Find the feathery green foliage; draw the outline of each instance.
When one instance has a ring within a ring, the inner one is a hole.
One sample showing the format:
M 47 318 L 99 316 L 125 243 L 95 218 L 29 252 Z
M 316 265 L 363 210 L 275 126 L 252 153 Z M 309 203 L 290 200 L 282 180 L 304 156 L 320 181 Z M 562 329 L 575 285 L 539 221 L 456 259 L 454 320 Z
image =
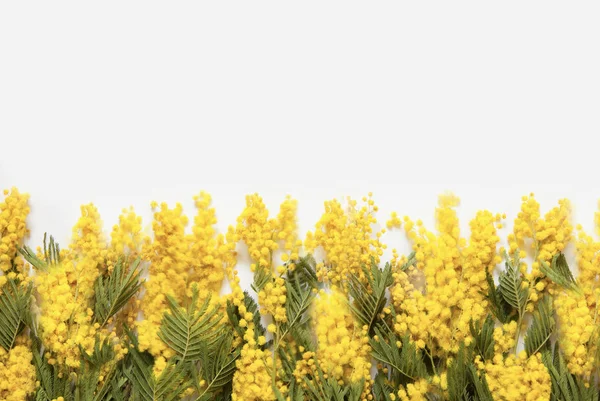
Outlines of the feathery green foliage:
M 346 385 L 340 384 L 337 379 L 331 376 L 326 376 L 319 364 L 317 360 L 315 362 L 316 377 L 304 377 L 304 382 L 307 388 L 306 392 L 308 396 L 308 399 L 316 401 L 359 401 L 364 387 L 364 379 L 360 381 Z
M 351 275 L 349 282 L 349 293 L 352 299 L 350 303 L 350 307 L 353 313 L 361 325 L 368 327 L 368 332 L 372 334 L 375 326 L 387 302 L 386 291 L 393 283 L 392 270 L 391 264 L 387 263 L 383 270 L 379 269 L 376 263 L 372 261 L 370 270 L 364 266 L 363 271 L 367 281 L 365 284 L 357 276 Z
M 378 361 L 388 365 L 391 369 L 391 381 L 396 385 L 409 383 L 421 378 L 428 376 L 427 369 L 421 354 L 417 350 L 416 346 L 410 342 L 407 337 L 400 339 L 390 330 L 383 332 L 378 328 L 375 328 L 375 336 L 369 341 L 372 348 L 372 356 Z
M 378 372 L 374 378 L 373 389 L 373 393 L 375 400 L 392 401 L 390 394 L 395 392 L 394 387 L 389 384 L 388 379 L 386 374 L 382 372 Z
M 468 369 L 471 383 L 472 383 L 474 391 L 473 392 L 473 399 L 477 401 L 494 401 L 493 397 L 489 389 L 485 375 L 481 372 L 477 372 L 475 367 L 472 363 L 468 365 Z
M 523 277 L 520 271 L 520 261 L 517 250 L 511 259 L 506 255 L 505 271 L 500 272 L 499 279 L 499 286 L 498 291 L 505 301 L 517 311 L 519 317 L 522 317 L 524 313 L 528 298 L 528 286 L 524 285 Z
M 550 338 L 555 329 L 555 322 L 553 316 L 551 300 L 549 296 L 544 296 L 538 303 L 536 308 L 533 313 L 533 320 L 528 330 L 524 341 L 527 354 L 529 356 L 533 355 L 550 347 Z
M 129 350 L 128 359 L 130 369 L 125 371 L 126 376 L 132 385 L 132 396 L 135 401 L 173 401 L 179 399 L 182 393 L 192 385 L 188 373 L 190 369 L 188 364 L 178 358 L 171 358 L 158 378 L 154 376 L 152 367 L 153 365 L 153 359 L 148 353 L 143 353 L 138 350 L 137 340 L 128 330 L 128 335 L 132 345 Z
M 100 275 L 96 280 L 94 284 L 94 292 L 95 296 L 94 309 L 94 320 L 102 327 L 108 322 L 110 318 L 123 308 L 127 303 L 139 290 L 143 282 L 140 279 L 141 271 L 139 267 L 141 261 L 138 257 L 128 268 L 126 260 L 120 259 L 114 267 L 113 270 L 105 275 Z
M 25 327 L 30 311 L 30 301 L 32 289 L 32 284 L 26 286 L 15 279 L 9 278 L 4 286 L 0 290 L 0 345 L 7 351 L 11 349 L 17 337 Z
M 217 327 L 219 323 L 218 319 L 214 318 L 218 311 L 218 307 L 212 307 L 209 311 L 210 299 L 210 294 L 201 305 L 198 305 L 198 290 L 195 286 L 192 291 L 192 297 L 186 309 L 181 307 L 172 296 L 167 296 L 167 301 L 169 305 L 170 311 L 164 314 L 159 333 L 159 337 L 170 347 L 175 351 L 180 359 L 185 362 L 192 361 L 200 359 L 206 342 L 210 343 L 219 339 Z
M 468 399 L 470 379 L 468 367 L 469 359 L 468 351 L 462 343 L 461 346 L 457 354 L 448 367 L 447 374 L 448 391 L 449 401 L 463 401 Z
M 199 395 L 196 401 L 204 401 L 211 400 L 231 382 L 236 367 L 235 363 L 240 354 L 240 347 L 233 348 L 233 337 L 232 332 L 223 330 L 221 333 L 218 341 L 211 344 L 203 343 L 200 360 L 201 364 L 201 374 L 206 383 L 206 387 L 198 389 Z
M 494 346 L 495 342 L 493 337 L 494 327 L 494 321 L 491 314 L 488 314 L 482 325 L 479 321 L 475 322 L 471 321 L 470 324 L 470 331 L 474 341 L 474 348 L 478 355 L 480 355 L 483 361 L 490 360 L 494 354 Z
M 488 286 L 488 293 L 482 295 L 485 295 L 489 301 L 490 309 L 494 317 L 504 324 L 510 322 L 511 316 L 512 308 L 510 304 L 506 302 L 495 283 L 491 274 L 486 269 L 486 279 Z
M 51 401 L 61 396 L 67 401 L 74 401 L 74 396 L 70 379 L 59 371 L 59 366 L 55 364 L 53 365 L 49 364 L 47 359 L 44 354 L 41 342 L 37 337 L 32 336 L 32 347 L 33 363 L 36 369 L 36 375 L 40 384 L 36 391 L 35 396 L 35 401 Z
M 257 293 L 261 291 L 267 283 L 273 279 L 273 275 L 271 271 L 267 268 L 258 264 L 255 269 L 254 274 L 253 282 L 251 288 Z
M 571 290 L 577 293 L 581 293 L 581 290 L 569 267 L 564 254 L 560 253 L 552 258 L 550 265 L 542 260 L 540 269 L 549 279 L 558 285 L 566 289 Z
M 542 360 L 549 372 L 552 384 L 552 388 L 551 401 L 599 401 L 599 395 L 597 385 L 594 383 L 588 387 L 582 378 L 571 374 L 568 369 L 567 364 L 559 349 L 558 343 L 552 349 L 547 349 L 542 352 Z M 595 381 L 598 379 L 592 379 Z
M 115 400 L 115 385 L 119 393 L 123 392 L 123 387 L 127 380 L 122 371 L 121 362 L 111 367 L 104 375 L 102 369 L 113 360 L 115 356 L 112 345 L 107 340 L 101 341 L 97 337 L 94 348 L 93 353 L 89 354 L 80 346 L 81 356 L 81 363 L 74 394 L 76 400 L 107 401 Z M 104 376 L 103 380 L 99 380 L 101 375 Z
M 42 260 L 38 258 L 33 250 L 27 246 L 18 249 L 19 252 L 24 258 L 28 262 L 36 269 L 43 271 L 47 270 L 49 266 L 60 263 L 60 249 L 59 245 L 51 235 L 49 238 L 49 245 L 47 242 L 47 233 L 44 233 L 43 245 L 44 259 Z
M 286 313 L 287 321 L 280 324 L 278 339 L 281 341 L 289 334 L 301 345 L 307 349 L 311 350 L 315 347 L 310 329 L 310 316 L 307 312 L 315 297 L 315 290 L 317 287 L 317 280 L 314 270 L 314 259 L 311 258 L 302 260 L 295 264 L 295 269 L 288 272 L 288 276 L 285 283 L 287 295 L 286 298 Z M 279 341 L 274 346 L 279 347 Z

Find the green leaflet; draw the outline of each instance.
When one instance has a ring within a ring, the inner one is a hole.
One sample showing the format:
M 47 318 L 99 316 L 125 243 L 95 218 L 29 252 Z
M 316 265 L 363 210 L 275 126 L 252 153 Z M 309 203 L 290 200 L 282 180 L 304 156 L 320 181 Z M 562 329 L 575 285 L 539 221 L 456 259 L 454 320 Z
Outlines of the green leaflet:
M 164 314 L 159 333 L 159 337 L 170 347 L 175 351 L 180 359 L 185 362 L 197 360 L 201 358 L 205 341 L 206 342 L 218 341 L 219 337 L 217 327 L 219 320 L 214 317 L 218 311 L 218 307 L 212 307 L 209 311 L 210 299 L 209 295 L 200 306 L 198 303 L 198 290 L 194 286 L 191 300 L 186 308 L 181 307 L 173 297 L 167 296 L 170 311 Z
M 15 279 L 8 279 L 7 283 L 0 289 L 0 344 L 7 352 L 11 349 L 17 336 L 23 330 L 28 319 L 32 289 L 31 283 L 25 287 Z

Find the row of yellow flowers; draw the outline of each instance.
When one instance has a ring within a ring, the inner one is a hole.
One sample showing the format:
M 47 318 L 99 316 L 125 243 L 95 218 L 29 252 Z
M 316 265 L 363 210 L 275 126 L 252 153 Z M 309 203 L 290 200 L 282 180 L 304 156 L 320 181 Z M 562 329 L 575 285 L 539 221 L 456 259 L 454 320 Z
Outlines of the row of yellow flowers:
M 383 229 L 375 233 L 378 209 L 370 194 L 361 201 L 326 201 L 324 214 L 303 240 L 298 233 L 297 201 L 286 196 L 276 214 L 270 214 L 259 194 L 247 195 L 245 208 L 225 233 L 218 233 L 216 213 L 206 192 L 194 197 L 196 212 L 190 222 L 181 205 L 153 204 L 152 236 L 144 233 L 142 220 L 132 208 L 124 209 L 109 235 L 105 234 L 97 207 L 84 204 L 68 245 L 61 249 L 50 240 L 32 251 L 23 245 L 28 236 L 29 196 L 12 188 L 0 205 L 0 318 L 0 380 L 0 400 L 117 400 L 121 399 L 324 400 L 440 400 L 444 399 L 543 400 L 598 399 L 599 338 L 597 321 L 600 272 L 600 242 L 571 223 L 571 205 L 564 199 L 543 215 L 533 194 L 523 198 L 505 249 L 500 246 L 500 231 L 508 217 L 485 210 L 475 213 L 468 237 L 461 235 L 457 213 L 459 198 L 450 194 L 440 196 L 435 213 L 435 229 L 393 212 Z M 381 260 L 388 245 L 383 242 L 385 231 L 403 229 L 414 253 L 401 256 L 394 248 L 390 261 Z M 238 274 L 238 244 L 246 244 L 254 277 L 251 290 L 245 292 Z M 573 243 L 578 278 L 567 272 L 563 253 Z M 594 216 L 600 234 L 600 212 Z M 136 375 L 138 367 L 151 378 Z M 570 377 L 565 385 L 558 377 Z

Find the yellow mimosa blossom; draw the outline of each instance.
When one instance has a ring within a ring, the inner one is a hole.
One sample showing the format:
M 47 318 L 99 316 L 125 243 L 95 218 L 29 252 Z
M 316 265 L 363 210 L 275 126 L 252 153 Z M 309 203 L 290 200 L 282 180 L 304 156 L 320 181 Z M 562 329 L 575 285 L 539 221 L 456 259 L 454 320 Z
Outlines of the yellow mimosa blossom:
M 0 203 L 0 272 L 6 272 L 12 269 L 14 263 L 17 272 L 23 273 L 24 262 L 17 254 L 18 247 L 22 245 L 24 239 L 28 233 L 26 223 L 26 219 L 30 210 L 28 203 L 29 195 L 20 193 L 16 187 L 9 191 L 4 189 L 5 200 Z
M 502 354 L 496 354 L 492 361 L 487 361 L 484 365 L 482 361 L 479 366 L 483 365 L 489 388 L 495 400 L 508 401 L 546 401 L 550 400 L 551 386 L 550 376 L 546 368 L 543 364 L 539 353 L 528 358 L 523 350 L 518 357 L 511 353 L 508 357 L 503 358 Z
M 92 204 L 81 206 L 81 216 L 73 228 L 73 234 L 71 243 L 68 251 L 64 253 L 62 257 L 66 264 L 72 264 L 73 268 L 66 270 L 69 275 L 69 279 L 77 288 L 78 299 L 84 302 L 89 302 L 94 294 L 94 282 L 101 272 L 104 267 L 104 261 L 107 255 L 107 245 L 106 240 L 102 231 L 102 222 L 97 208 Z
M 254 328 L 248 327 L 244 336 L 245 343 L 242 349 L 240 357 L 236 362 L 237 369 L 233 378 L 233 382 L 232 401 L 270 401 L 276 399 L 273 387 L 273 358 L 270 352 L 261 350 L 254 339 Z
M 500 260 L 496 247 L 499 241 L 494 224 L 501 219 L 487 211 L 479 211 L 471 222 L 471 234 L 468 244 L 466 240 L 460 237 L 459 223 L 455 208 L 459 203 L 459 199 L 450 193 L 440 197 L 436 215 L 437 234 L 427 231 L 420 220 L 416 223 L 405 217 L 405 229 L 413 244 L 418 270 L 422 272 L 425 284 L 421 290 L 415 290 L 406 273 L 395 273 L 395 281 L 391 291 L 393 301 L 398 313 L 395 328 L 399 334 L 404 335 L 408 330 L 413 340 L 422 340 L 415 343 L 422 349 L 426 343 L 435 353 L 457 352 L 461 342 L 470 345 L 472 338 L 469 327 L 469 322 L 482 320 L 486 316 L 488 302 L 484 295 L 487 290 L 486 273 L 491 271 Z M 415 270 L 409 269 L 408 273 L 416 276 Z
M 166 296 L 171 295 L 181 303 L 187 291 L 187 284 L 190 261 L 185 230 L 188 220 L 184 214 L 182 205 L 178 204 L 171 210 L 166 203 L 162 203 L 159 210 L 154 213 L 154 220 L 152 224 L 154 235 L 153 241 L 145 246 L 143 252 L 144 258 L 150 262 L 149 277 L 144 286 L 146 291 L 141 303 L 141 309 L 144 319 L 138 322 L 139 344 L 140 350 L 150 352 L 158 362 L 158 366 L 166 366 L 166 360 L 174 354 L 158 336 L 158 331 L 164 314 L 168 309 Z
M 107 258 L 110 264 L 109 269 L 123 256 L 127 256 L 133 259 L 139 256 L 141 252 L 143 244 L 148 240 L 142 230 L 142 220 L 141 216 L 137 215 L 132 207 L 128 209 L 123 209 L 118 223 L 114 225 L 111 234 L 111 240 Z
M 429 382 L 425 379 L 420 379 L 414 383 L 410 383 L 405 386 L 400 388 L 398 392 L 398 396 L 400 401 L 426 401 L 427 399 L 425 396 L 429 388 Z
M 102 231 L 102 226 L 99 213 L 93 204 L 81 206 L 81 216 L 73 228 L 73 237 L 69 249 L 61 251 L 61 263 L 50 265 L 47 270 L 38 272 L 35 278 L 39 300 L 40 313 L 39 322 L 41 337 L 45 347 L 50 356 L 50 363 L 63 364 L 71 368 L 79 368 L 80 360 L 79 345 L 90 354 L 93 349 L 96 331 L 92 324 L 93 314 L 92 305 L 94 294 L 94 283 L 101 271 L 107 250 L 107 246 Z
M 317 223 L 314 233 L 308 231 L 305 243 L 306 251 L 312 252 L 318 247 L 322 248 L 325 254 L 325 262 L 318 265 L 317 275 L 321 281 L 325 281 L 344 289 L 349 275 L 354 274 L 362 280 L 366 279 L 362 269 L 364 265 L 370 266 L 371 258 L 378 264 L 386 246 L 380 242 L 379 236 L 373 234 L 373 227 L 377 222 L 375 215 L 377 208 L 370 196 L 363 199 L 365 204 L 359 208 L 356 201 L 348 197 L 348 206 L 346 211 L 338 200 L 325 201 L 325 212 Z
M 534 194 L 522 198 L 521 210 L 514 222 L 513 233 L 508 236 L 511 254 L 518 249 L 532 252 L 534 260 L 531 267 L 531 271 L 526 274 L 528 281 L 533 283 L 535 279 L 541 276 L 540 264 L 550 262 L 552 257 L 563 250 L 571 238 L 573 228 L 570 221 L 571 215 L 571 206 L 569 201 L 565 199 L 558 200 L 559 205 L 548 212 L 541 218 L 539 203 L 535 200 Z
M 247 245 L 250 256 L 253 262 L 251 266 L 252 271 L 256 270 L 257 265 L 268 269 L 272 269 L 272 255 L 279 247 L 278 242 L 278 230 L 279 224 L 277 219 L 269 219 L 269 213 L 261 197 L 257 194 L 246 195 L 246 207 L 237 219 L 237 223 L 236 232 L 240 239 Z
M 49 362 L 55 364 L 65 365 L 72 368 L 78 368 L 80 364 L 80 358 L 79 345 L 89 352 L 93 350 L 95 330 L 91 323 L 93 314 L 91 309 L 85 306 L 76 290 L 77 282 L 73 282 L 75 268 L 72 262 L 64 262 L 58 265 L 50 266 L 47 271 L 40 272 L 36 275 L 35 280 L 39 297 L 39 306 L 41 313 L 39 320 L 40 335 L 47 352 L 51 355 Z
M 272 315 L 274 320 L 277 322 L 286 322 L 287 320 L 285 305 L 286 299 L 286 290 L 284 277 L 275 277 L 272 281 L 267 283 L 262 290 L 259 291 L 258 296 L 258 301 L 261 308 L 260 313 Z
M 17 337 L 14 347 L 7 352 L 0 345 L 0 399 L 7 401 L 25 401 L 29 395 L 33 394 L 36 388 L 36 371 L 33 362 L 33 356 L 31 350 L 31 345 L 25 334 Z
M 288 195 L 285 200 L 281 203 L 279 213 L 277 217 L 278 228 L 277 229 L 277 240 L 283 242 L 282 248 L 285 252 L 282 256 L 283 261 L 291 260 L 295 260 L 299 257 L 298 253 L 301 242 L 298 238 L 297 209 L 298 205 L 297 200 L 293 199 Z
M 215 208 L 211 207 L 212 198 L 207 192 L 202 192 L 193 198 L 197 209 L 197 214 L 195 217 L 190 238 L 190 254 L 192 266 L 191 277 L 191 281 L 199 283 L 202 288 L 209 288 L 214 295 L 219 294 L 226 272 L 226 265 L 230 260 L 231 255 L 235 256 L 235 241 L 226 241 L 224 234 L 218 234 L 215 226 L 217 221 Z
M 555 297 L 555 306 L 559 324 L 559 341 L 570 372 L 577 375 L 581 375 L 587 378 L 591 375 L 594 367 L 596 348 L 596 342 L 591 340 L 593 336 L 597 336 L 597 324 L 595 321 L 595 308 L 588 306 L 585 296 L 569 291 L 562 291 Z
M 494 329 L 493 335 L 494 343 L 494 352 L 497 354 L 501 354 L 506 353 L 510 351 L 515 347 L 516 341 L 516 336 L 518 323 L 514 320 L 510 322 Z
M 321 292 L 314 305 L 315 332 L 317 339 L 317 358 L 323 371 L 335 378 L 347 382 L 356 382 L 364 379 L 369 383 L 371 366 L 370 353 L 370 347 L 368 343 L 368 337 L 364 328 L 360 327 L 350 312 L 346 298 L 340 290 L 333 288 L 330 294 Z

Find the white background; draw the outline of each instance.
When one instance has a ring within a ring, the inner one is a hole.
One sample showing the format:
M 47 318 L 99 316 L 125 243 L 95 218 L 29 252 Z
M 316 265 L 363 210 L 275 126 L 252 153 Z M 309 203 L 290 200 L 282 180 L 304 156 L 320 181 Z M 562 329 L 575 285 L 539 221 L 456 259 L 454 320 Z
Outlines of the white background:
M 150 223 L 149 201 L 183 202 L 190 217 L 194 215 L 192 196 L 202 189 L 212 193 L 222 231 L 243 210 L 245 193 L 260 192 L 274 214 L 287 192 L 298 199 L 302 234 L 314 225 L 323 210 L 322 200 L 351 195 L 357 198 L 372 190 L 384 221 L 392 209 L 432 224 L 437 194 L 451 189 L 463 199 L 460 214 L 464 227 L 479 208 L 508 213 L 512 221 L 520 205 L 520 196 L 535 191 L 545 212 L 562 196 L 574 201 L 576 220 L 591 230 L 600 190 L 599 136 L 600 84 L 600 3 L 596 2 L 352 2 L 57 2 L 3 2 L 0 6 L 0 188 L 15 186 L 31 194 L 31 245 L 38 245 L 45 230 L 65 243 L 79 214 L 78 205 L 92 201 L 99 207 L 108 231 L 122 208 L 131 205 Z M 391 246 L 407 250 L 400 233 L 386 237 Z

